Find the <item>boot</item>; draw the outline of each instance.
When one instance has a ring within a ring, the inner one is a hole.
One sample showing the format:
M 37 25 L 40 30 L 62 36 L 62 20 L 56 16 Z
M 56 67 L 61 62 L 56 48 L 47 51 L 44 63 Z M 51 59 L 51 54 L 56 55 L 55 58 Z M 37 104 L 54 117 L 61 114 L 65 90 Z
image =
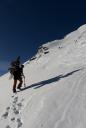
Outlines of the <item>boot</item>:
M 17 89 L 21 90 L 21 84 L 19 84 L 17 88 Z
M 16 93 L 16 89 L 13 89 L 13 93 Z

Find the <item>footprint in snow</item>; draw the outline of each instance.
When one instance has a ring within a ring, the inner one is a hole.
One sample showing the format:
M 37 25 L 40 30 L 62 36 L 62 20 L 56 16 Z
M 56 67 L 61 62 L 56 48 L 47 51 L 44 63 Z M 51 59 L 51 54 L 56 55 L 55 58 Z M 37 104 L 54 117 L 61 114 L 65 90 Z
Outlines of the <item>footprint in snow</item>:
M 18 101 L 18 97 L 15 97 L 13 103 L 14 104 L 16 104 Z
M 6 127 L 7 128 L 11 128 L 8 124 Z
M 8 107 L 7 106 L 6 111 L 2 116 L 4 119 L 8 119 L 7 118 L 9 114 L 10 107 Z
M 18 110 L 21 110 L 22 106 L 23 106 L 21 102 L 17 104 L 18 108 Z
M 19 114 L 19 111 L 14 105 L 13 112 L 15 115 Z
M 5 119 L 7 119 L 9 113 L 7 112 L 6 112 L 1 116 Z
M 17 121 L 18 125 L 17 128 L 18 128 L 22 127 L 22 123 L 23 124 L 20 118 L 18 118 Z
M 7 107 L 6 110 L 10 110 L 10 107 Z
M 15 117 L 11 118 L 11 121 L 14 122 L 15 121 Z

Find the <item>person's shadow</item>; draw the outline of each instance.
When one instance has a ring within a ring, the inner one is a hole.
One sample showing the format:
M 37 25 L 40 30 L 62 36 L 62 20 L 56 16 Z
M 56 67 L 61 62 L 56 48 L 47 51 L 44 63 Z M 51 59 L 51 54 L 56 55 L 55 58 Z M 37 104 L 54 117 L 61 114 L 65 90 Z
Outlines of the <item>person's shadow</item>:
M 31 85 L 21 89 L 21 91 L 23 91 L 27 89 L 32 88 L 36 89 L 51 83 L 56 82 L 63 78 L 68 77 L 76 72 L 80 71 L 81 70 L 83 69 L 78 69 L 76 70 L 75 70 L 64 75 L 60 75 L 50 79 L 46 80 L 36 83 L 35 83 Z

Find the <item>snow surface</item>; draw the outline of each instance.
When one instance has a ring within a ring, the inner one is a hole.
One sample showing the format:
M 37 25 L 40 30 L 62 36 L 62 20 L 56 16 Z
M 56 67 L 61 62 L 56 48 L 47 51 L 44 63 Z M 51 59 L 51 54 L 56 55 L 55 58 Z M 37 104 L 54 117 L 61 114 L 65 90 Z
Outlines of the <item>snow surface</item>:
M 13 80 L 9 78 L 10 74 L 8 73 L 0 77 L 0 128 L 86 128 L 86 25 L 84 25 L 80 27 L 80 28 L 64 37 L 64 39 L 60 40 L 56 40 L 42 45 L 42 47 L 35 56 L 36 57 L 32 60 L 28 60 L 25 64 L 24 73 L 26 77 L 26 87 L 22 86 L 22 91 L 17 90 L 17 94 L 13 94 L 12 89 Z M 43 48 L 47 46 L 47 50 Z

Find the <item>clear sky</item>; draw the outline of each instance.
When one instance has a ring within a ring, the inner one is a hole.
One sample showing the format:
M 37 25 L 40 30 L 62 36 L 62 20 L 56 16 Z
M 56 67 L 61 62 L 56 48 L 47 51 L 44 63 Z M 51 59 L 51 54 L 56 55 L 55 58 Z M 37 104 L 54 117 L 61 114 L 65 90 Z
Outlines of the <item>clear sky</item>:
M 73 31 L 83 24 L 86 24 L 86 3 L 83 1 L 71 0 L 73 1 L 67 0 L 19 0 L 0 0 L 0 74 L 4 73 L 7 71 L 10 61 L 15 59 L 19 54 L 21 57 L 22 62 L 24 62 L 27 60 L 36 53 L 37 48 L 42 44 L 43 44 L 49 41 L 53 41 L 54 40 L 63 38 L 65 35 Z

